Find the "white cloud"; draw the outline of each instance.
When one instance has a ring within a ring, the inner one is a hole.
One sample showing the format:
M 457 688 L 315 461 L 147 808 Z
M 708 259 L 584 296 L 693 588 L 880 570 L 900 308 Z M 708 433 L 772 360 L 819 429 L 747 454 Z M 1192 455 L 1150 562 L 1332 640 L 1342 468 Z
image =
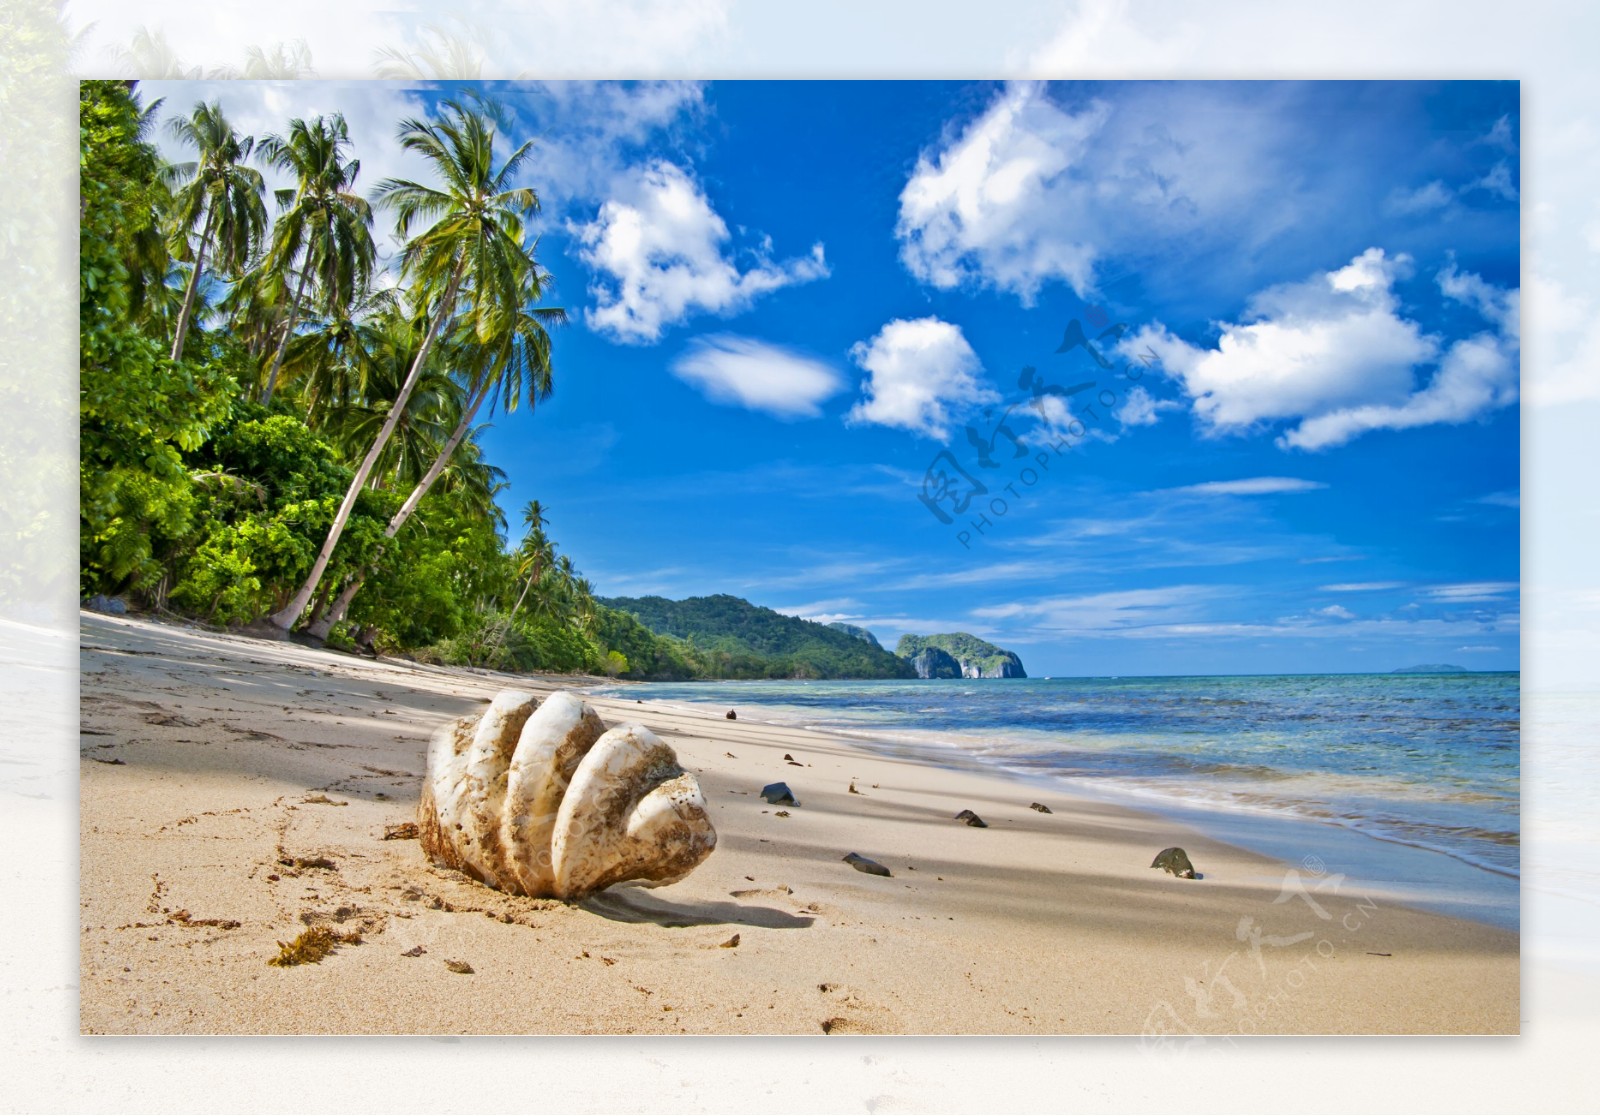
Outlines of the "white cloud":
M 1505 162 L 1500 162 L 1481 178 L 1473 182 L 1468 189 L 1480 189 L 1510 201 L 1518 200 L 1519 192 L 1514 182 L 1509 164 Z
M 1454 201 L 1455 193 L 1440 180 L 1433 180 L 1421 187 L 1411 190 L 1397 188 L 1389 195 L 1384 207 L 1391 213 L 1402 215 L 1416 215 L 1446 208 Z
M 951 288 L 973 277 L 1018 294 L 1029 305 L 1042 282 L 1054 278 L 1068 281 L 1080 295 L 1091 289 L 1094 248 L 1058 222 L 1059 193 L 1076 189 L 1065 175 L 1106 120 L 1108 109 L 1096 102 L 1075 115 L 1056 107 L 1039 84 L 1015 84 L 937 155 L 923 154 L 901 195 L 897 235 L 902 241 L 901 258 L 914 276 L 939 288 Z
M 1342 606 L 1332 605 L 1314 610 L 1312 614 L 1342 620 L 1355 620 L 1355 614 Z
M 747 338 L 723 335 L 697 339 L 672 365 L 673 374 L 700 389 L 713 401 L 732 404 L 786 418 L 819 415 L 821 402 L 844 388 L 842 377 L 830 366 L 783 348 Z
M 1122 406 L 1115 411 L 1115 416 L 1124 428 L 1135 426 L 1152 425 L 1159 421 L 1160 412 L 1182 409 L 1182 405 L 1174 400 L 1155 399 L 1142 385 L 1137 385 L 1130 390 Z
M 1358 592 L 1381 591 L 1403 588 L 1408 583 L 1396 581 L 1377 581 L 1357 583 L 1340 583 L 1321 586 L 1319 591 L 1328 592 Z
M 1437 276 L 1443 294 L 1478 309 L 1496 328 L 1458 341 L 1441 352 L 1441 341 L 1402 315 L 1394 284 L 1409 269 L 1409 258 L 1370 248 L 1344 267 L 1260 292 L 1251 300 L 1243 323 L 1224 323 L 1215 348 L 1200 348 L 1174 336 L 1158 323 L 1124 339 L 1119 349 L 1131 353 L 1148 346 L 1181 382 L 1203 427 L 1211 433 L 1242 433 L 1277 420 L 1300 420 L 1278 440 L 1281 447 L 1314 450 L 1340 445 L 1366 431 L 1464 422 L 1517 400 L 1519 292 L 1496 289 L 1477 276 L 1447 268 Z M 1414 370 L 1429 364 L 1438 366 L 1427 386 L 1416 390 Z
M 1475 502 L 1482 504 L 1516 509 L 1520 507 L 1520 491 L 1515 490 L 1492 493 L 1479 498 Z
M 859 342 L 851 348 L 851 357 L 869 374 L 862 386 L 863 397 L 850 411 L 846 421 L 901 428 L 946 441 L 953 408 L 995 401 L 998 397 L 974 378 L 982 365 L 959 327 L 931 316 L 914 320 L 896 319 L 889 322 L 868 342 Z
M 535 137 L 534 155 L 526 166 L 525 179 L 539 191 L 547 215 L 564 216 L 579 206 L 586 217 L 635 172 L 640 153 L 651 143 L 672 142 L 676 129 L 699 118 L 704 107 L 704 85 L 688 81 L 607 82 L 601 81 L 547 81 L 518 85 L 518 96 L 506 99 L 506 107 L 517 113 L 518 132 Z
M 1461 603 L 1495 601 L 1504 600 L 1508 595 L 1516 593 L 1520 587 L 1518 582 L 1487 581 L 1443 585 L 1431 587 L 1427 591 L 1427 595 L 1437 601 L 1448 603 Z
M 1094 633 L 1103 634 L 1155 625 L 1170 625 L 1191 616 L 1202 602 L 1218 596 L 1224 590 L 1209 586 L 1180 585 L 1160 588 L 1124 590 L 1082 595 L 1042 598 L 974 609 L 973 616 L 989 619 L 1024 619 L 1031 628 L 1060 633 Z
M 655 342 L 666 327 L 699 312 L 726 314 L 742 309 L 759 296 L 792 284 L 823 278 L 829 273 L 820 242 L 806 256 L 776 264 L 767 256 L 771 245 L 764 243 L 744 270 L 724 253 L 730 232 L 699 186 L 681 167 L 657 159 L 615 185 L 620 194 L 605 201 L 594 221 L 572 228 L 582 260 L 597 273 L 590 289 L 598 304 L 585 314 L 591 328 L 628 343 Z
M 862 602 L 853 598 L 833 598 L 790 606 L 774 606 L 773 611 L 786 615 L 825 624 L 840 621 L 850 622 L 852 617 L 862 606 Z
M 1325 483 L 1282 477 L 1258 477 L 1227 481 L 1206 482 L 1167 490 L 1176 493 L 1199 495 L 1263 495 L 1300 493 L 1328 488 Z
M 1048 283 L 1063 282 L 1085 298 L 1096 288 L 1098 261 L 1115 257 L 1123 268 L 1226 250 L 1229 258 L 1248 257 L 1273 238 L 1302 225 L 1319 189 L 1293 173 L 1293 159 L 1304 134 L 1296 104 L 1303 95 L 1288 87 L 1249 91 L 1227 84 L 1126 83 L 1099 99 L 1031 83 L 1014 83 L 1001 90 L 976 118 L 948 124 L 939 140 L 922 152 L 901 194 L 897 230 L 903 263 L 914 277 L 944 290 L 969 283 L 1013 293 L 1027 306 Z

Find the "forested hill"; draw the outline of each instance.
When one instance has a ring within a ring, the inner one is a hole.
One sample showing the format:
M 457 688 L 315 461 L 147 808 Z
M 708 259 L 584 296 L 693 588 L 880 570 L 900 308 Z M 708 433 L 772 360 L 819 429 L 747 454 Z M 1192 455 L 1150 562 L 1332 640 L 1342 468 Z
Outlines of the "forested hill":
M 604 606 L 632 615 L 653 632 L 688 641 L 698 660 L 711 666 L 717 676 L 729 678 L 915 678 L 915 671 L 908 662 L 843 630 L 785 615 L 728 594 L 673 601 L 657 596 L 602 599 Z

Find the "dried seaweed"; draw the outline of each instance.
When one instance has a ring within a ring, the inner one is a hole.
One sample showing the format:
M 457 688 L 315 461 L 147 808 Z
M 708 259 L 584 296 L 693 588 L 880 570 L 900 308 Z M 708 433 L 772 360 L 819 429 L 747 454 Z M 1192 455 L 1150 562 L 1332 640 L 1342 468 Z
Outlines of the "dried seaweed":
M 291 942 L 278 942 L 280 949 L 278 956 L 269 960 L 269 965 L 287 967 L 310 963 L 318 963 L 341 944 L 359 945 L 363 940 L 359 931 L 338 932 L 324 926 L 315 926 L 306 930 Z

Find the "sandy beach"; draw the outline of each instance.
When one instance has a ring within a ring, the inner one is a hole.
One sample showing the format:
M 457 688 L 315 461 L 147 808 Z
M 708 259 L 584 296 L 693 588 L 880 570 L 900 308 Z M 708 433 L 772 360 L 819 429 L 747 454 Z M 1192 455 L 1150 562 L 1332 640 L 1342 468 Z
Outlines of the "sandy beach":
M 637 719 L 665 738 L 700 781 L 720 838 L 715 854 L 683 882 L 653 890 L 621 886 L 577 905 L 503 895 L 425 861 L 415 839 L 386 839 L 388 829 L 414 820 L 428 736 L 445 721 L 473 712 L 507 685 L 541 693 L 602 680 L 505 676 L 360 657 L 88 612 L 81 617 L 81 1029 L 88 1034 L 1144 1034 L 1154 1043 L 1193 1041 L 1193 1035 L 1364 1033 L 1506 1034 L 1518 1031 L 1519 937 L 1502 929 L 1371 900 L 1310 864 L 1290 865 L 1224 845 L 1154 815 L 1036 790 L 985 771 L 928 766 L 872 753 L 848 740 L 649 701 L 592 700 L 607 724 Z M 362 935 L 315 965 L 271 967 L 279 945 L 315 924 Z M 1181 844 L 1204 878 L 1186 881 L 1148 867 L 1156 851 Z M 781 817 L 757 792 L 783 779 L 801 801 Z M 891 878 L 860 874 L 840 859 L 853 851 L 887 865 Z M 967 808 L 989 823 L 978 830 L 953 819 Z

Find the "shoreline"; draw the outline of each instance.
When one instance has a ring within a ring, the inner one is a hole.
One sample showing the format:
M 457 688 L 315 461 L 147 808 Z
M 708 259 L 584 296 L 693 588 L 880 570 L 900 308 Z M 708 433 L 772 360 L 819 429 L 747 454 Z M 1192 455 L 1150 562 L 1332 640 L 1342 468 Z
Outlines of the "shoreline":
M 1392 905 L 1300 866 L 1291 886 L 1286 865 L 1152 814 L 982 771 L 955 771 L 876 753 L 845 737 L 611 698 L 587 698 L 609 723 L 638 718 L 667 740 L 699 779 L 720 836 L 718 851 L 683 882 L 653 891 L 621 886 L 576 906 L 504 896 L 425 863 L 414 841 L 382 839 L 386 826 L 413 819 L 427 737 L 507 685 L 538 692 L 623 686 L 608 678 L 522 677 L 395 662 L 84 612 L 81 616 L 81 1026 L 86 1033 L 375 1033 L 1144 1034 L 1149 1042 L 1256 1033 L 1517 1033 L 1519 936 L 1487 925 Z M 264 964 L 279 942 L 317 920 L 366 926 L 364 945 L 344 946 L 320 964 L 277 970 Z M 1205 879 L 1187 882 L 1147 867 L 1155 850 L 1183 845 Z M 774 780 L 788 781 L 803 804 L 781 820 L 754 793 Z M 863 876 L 839 861 L 852 850 L 890 866 L 892 879 Z M 951 819 L 963 807 L 978 811 L 989 827 L 975 830 Z M 282 859 L 327 860 L 333 868 L 284 868 Z M 476 975 L 455 975 L 443 961 L 469 960 Z
M 897 725 L 876 729 L 793 723 L 780 719 L 751 719 L 755 723 L 813 731 L 855 742 L 871 753 L 909 757 L 955 771 L 978 771 L 998 774 L 1041 793 L 1062 794 L 1132 810 L 1194 829 L 1222 842 L 1291 865 L 1309 856 L 1320 858 L 1331 872 L 1343 873 L 1350 885 L 1383 896 L 1385 900 L 1514 932 L 1520 929 L 1520 875 L 1475 860 L 1455 851 L 1383 835 L 1365 827 L 1269 807 L 1236 806 L 1219 799 L 1189 798 L 1145 787 L 1133 788 L 1095 777 L 1072 776 L 1042 768 L 1023 768 L 939 739 L 953 734 Z M 719 702 L 675 697 L 655 700 L 664 707 L 720 716 Z M 744 680 L 705 683 L 709 686 L 737 688 Z M 631 682 L 637 686 L 688 684 Z M 748 699 L 758 711 L 760 702 Z

